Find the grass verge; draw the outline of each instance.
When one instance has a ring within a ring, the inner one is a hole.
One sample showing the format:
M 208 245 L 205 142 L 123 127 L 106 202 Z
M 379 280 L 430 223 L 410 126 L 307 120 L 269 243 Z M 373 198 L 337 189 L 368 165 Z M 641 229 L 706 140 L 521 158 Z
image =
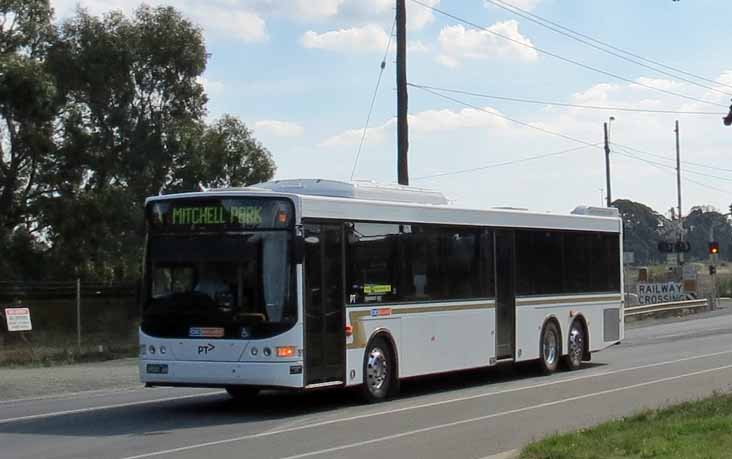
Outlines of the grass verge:
M 686 403 L 659 410 L 647 411 L 634 416 L 605 423 L 595 427 L 568 434 L 555 435 L 527 446 L 520 455 L 521 459 L 618 459 L 633 458 L 698 459 L 732 458 L 732 394 L 719 394 L 707 399 Z

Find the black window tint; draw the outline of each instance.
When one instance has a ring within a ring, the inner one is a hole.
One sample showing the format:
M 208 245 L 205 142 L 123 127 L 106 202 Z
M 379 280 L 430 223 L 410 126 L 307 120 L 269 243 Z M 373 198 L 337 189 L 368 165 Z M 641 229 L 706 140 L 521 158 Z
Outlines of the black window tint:
M 522 295 L 549 294 L 559 293 L 563 291 L 562 279 L 563 275 L 563 254 L 562 233 L 555 231 L 517 231 L 516 235 L 517 241 L 517 294 Z
M 592 254 L 592 244 L 594 235 L 590 234 L 576 232 L 564 234 L 564 265 L 565 274 L 564 279 L 565 293 L 583 293 L 592 291 L 591 278 L 591 266 L 593 265 Z
M 351 304 L 408 301 L 427 301 L 481 298 L 493 296 L 492 233 L 476 228 L 461 228 L 431 225 L 354 223 L 349 225 L 349 235 L 347 253 L 348 300 Z
M 616 291 L 620 291 L 619 239 L 619 235 L 615 234 L 598 234 L 593 235 L 591 277 L 592 290 L 601 292 Z

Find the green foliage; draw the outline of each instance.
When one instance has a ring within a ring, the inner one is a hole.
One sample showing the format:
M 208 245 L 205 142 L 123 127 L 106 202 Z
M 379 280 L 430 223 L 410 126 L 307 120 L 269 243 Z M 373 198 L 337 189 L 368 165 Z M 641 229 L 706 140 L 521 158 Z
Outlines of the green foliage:
M 732 395 L 723 395 L 696 402 L 692 402 L 657 411 L 648 411 L 635 416 L 606 423 L 590 429 L 568 434 L 552 436 L 528 446 L 521 454 L 521 459 L 540 459 L 559 458 L 568 459 L 657 458 L 680 459 L 703 458 L 726 458 L 732 450 Z
M 663 258 L 657 249 L 657 243 L 660 238 L 660 229 L 668 224 L 668 220 L 662 215 L 650 208 L 640 203 L 629 200 L 620 199 L 613 202 L 613 206 L 618 209 L 623 220 L 624 226 L 624 250 L 634 252 L 637 263 L 646 264 L 661 261 Z
M 140 7 L 131 18 L 117 11 L 97 18 L 82 10 L 55 28 L 48 0 L 0 0 L 0 57 L 0 250 L 22 257 L 0 261 L 0 275 L 27 279 L 38 275 L 34 266 L 26 265 L 26 257 L 44 261 L 43 278 L 67 278 L 76 274 L 91 280 L 117 280 L 137 277 L 144 231 L 142 205 L 146 197 L 165 191 L 192 191 L 200 182 L 208 186 L 244 185 L 271 178 L 275 167 L 270 154 L 238 119 L 228 116 L 208 127 L 204 121 L 207 99 L 200 81 L 208 58 L 200 29 L 171 7 Z M 24 242 L 26 252 L 9 249 Z

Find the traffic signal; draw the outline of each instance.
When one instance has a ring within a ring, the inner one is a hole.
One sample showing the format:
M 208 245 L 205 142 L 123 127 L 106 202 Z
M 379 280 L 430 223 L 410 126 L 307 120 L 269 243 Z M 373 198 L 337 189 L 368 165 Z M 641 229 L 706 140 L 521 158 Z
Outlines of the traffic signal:
M 719 242 L 715 241 L 711 241 L 713 242 L 709 242 L 709 254 L 711 255 L 715 255 L 719 253 Z
M 723 119 L 724 124 L 725 126 L 729 126 L 732 125 L 732 105 L 730 108 L 730 113 L 726 116 Z
M 711 275 L 715 275 L 717 271 L 716 270 L 716 266 L 712 265 L 710 265 L 709 268 L 709 274 Z

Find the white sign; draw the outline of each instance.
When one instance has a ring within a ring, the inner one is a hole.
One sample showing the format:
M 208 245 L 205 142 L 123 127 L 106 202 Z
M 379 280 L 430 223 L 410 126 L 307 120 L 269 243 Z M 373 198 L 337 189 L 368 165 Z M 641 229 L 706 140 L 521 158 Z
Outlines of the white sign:
M 31 317 L 29 308 L 5 308 L 5 314 L 7 325 L 8 332 L 28 331 L 32 330 Z
M 626 264 L 634 264 L 635 262 L 634 252 L 623 252 L 623 263 Z
M 695 265 L 691 264 L 686 264 L 683 268 L 683 279 L 686 280 L 696 280 L 698 275 L 697 267 Z
M 652 304 L 679 301 L 686 299 L 685 295 L 683 291 L 682 283 L 672 282 L 666 283 L 639 283 L 637 287 L 638 289 L 638 295 L 640 304 Z

